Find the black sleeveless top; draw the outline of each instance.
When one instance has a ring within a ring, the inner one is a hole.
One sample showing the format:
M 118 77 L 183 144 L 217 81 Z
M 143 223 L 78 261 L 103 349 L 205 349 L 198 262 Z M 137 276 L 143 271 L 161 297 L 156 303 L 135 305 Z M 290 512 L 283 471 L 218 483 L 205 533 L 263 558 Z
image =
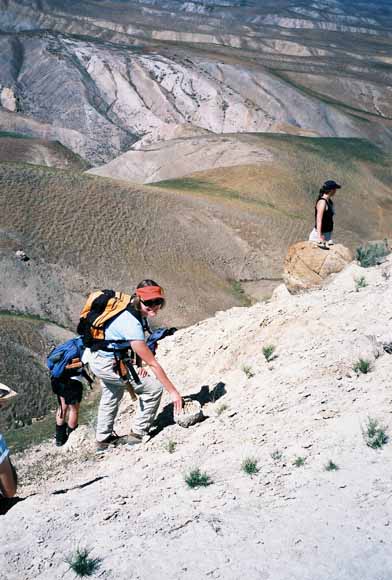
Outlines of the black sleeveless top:
M 317 228 L 317 204 L 322 198 L 326 202 L 326 206 L 323 213 L 321 231 L 322 234 L 333 231 L 334 222 L 333 218 L 334 214 L 334 209 L 332 200 L 327 199 L 322 196 L 320 196 L 317 201 L 315 207 L 315 228 Z

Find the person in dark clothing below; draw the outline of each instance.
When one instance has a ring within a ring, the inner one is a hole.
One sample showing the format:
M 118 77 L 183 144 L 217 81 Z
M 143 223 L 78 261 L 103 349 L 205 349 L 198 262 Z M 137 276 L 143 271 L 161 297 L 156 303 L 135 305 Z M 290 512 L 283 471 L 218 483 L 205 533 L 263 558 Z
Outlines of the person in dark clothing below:
M 327 180 L 320 189 L 318 198 L 315 207 L 315 225 L 309 237 L 309 241 L 315 242 L 321 247 L 328 249 L 329 246 L 333 244 L 332 235 L 334 224 L 334 217 L 335 211 L 333 201 L 332 199 L 336 192 L 341 186 L 333 180 Z
M 81 368 L 66 370 L 60 378 L 51 378 L 53 392 L 57 395 L 59 404 L 56 415 L 56 429 L 55 440 L 56 446 L 60 447 L 66 443 L 70 434 L 78 427 L 78 421 L 80 405 L 83 394 L 83 386 L 92 382 L 85 370 Z

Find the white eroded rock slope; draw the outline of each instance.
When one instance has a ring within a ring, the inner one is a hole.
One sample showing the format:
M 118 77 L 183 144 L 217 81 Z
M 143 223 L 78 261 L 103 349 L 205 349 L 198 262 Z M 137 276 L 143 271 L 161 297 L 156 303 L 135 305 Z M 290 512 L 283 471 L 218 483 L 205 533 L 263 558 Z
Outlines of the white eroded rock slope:
M 227 167 L 242 165 L 259 164 L 263 162 L 272 160 L 272 154 L 258 143 L 247 137 L 232 135 L 223 136 L 205 134 L 184 139 L 174 139 L 157 143 L 140 150 L 130 150 L 102 167 L 93 169 L 87 172 L 102 176 L 114 176 L 119 179 L 130 180 L 136 183 L 152 183 L 167 179 L 171 179 L 194 172 L 196 167 L 198 171 L 208 170 L 218 166 Z
M 372 0 L 360 4 L 346 1 L 314 2 L 310 7 L 288 0 L 276 3 L 231 1 L 189 2 L 147 0 L 138 2 L 38 0 L 0 0 L 0 102 L 0 129 L 58 141 L 95 166 L 104 165 L 134 147 L 172 138 L 180 126 L 195 132 L 206 130 L 219 134 L 252 132 L 287 133 L 328 137 L 362 137 L 389 148 L 391 141 L 390 72 L 388 68 L 391 41 L 390 24 L 391 13 L 385 0 Z
M 185 395 L 208 391 L 224 395 L 203 407 L 208 419 L 187 430 L 170 424 L 145 445 L 131 451 L 120 447 L 98 461 L 92 456 L 93 432 L 84 427 L 74 434 L 66 449 L 59 451 L 48 444 L 17 459 L 24 495 L 32 494 L 1 518 L 0 579 L 14 580 L 62 578 L 68 568 L 63 559 L 78 547 L 92 547 L 92 556 L 104 559 L 97 577 L 116 580 L 133 578 L 142 580 L 218 578 L 236 580 L 240 578 L 292 580 L 388 580 L 392 574 L 391 544 L 392 442 L 379 451 L 367 447 L 361 431 L 368 417 L 376 418 L 392 432 L 391 405 L 392 356 L 384 352 L 381 343 L 392 341 L 392 258 L 386 264 L 366 270 L 352 263 L 323 289 L 292 297 L 281 285 L 270 302 L 220 313 L 163 341 L 158 356 Z M 206 488 L 191 490 L 184 483 L 184 474 L 196 466 L 207 472 L 215 483 Z M 241 462 L 248 457 L 256 458 L 261 471 L 251 478 L 241 471 Z M 351 368 L 360 356 L 371 361 L 371 372 L 357 376 Z M 118 431 L 127 432 L 130 401 L 125 401 Z M 268 364 L 262 355 L 262 346 L 276 345 L 276 358 Z M 364 275 L 368 285 L 356 292 L 355 279 Z M 67 470 L 66 460 L 78 453 L 82 459 Z M 323 469 L 330 459 L 341 468 L 336 472 Z M 173 454 L 164 449 L 170 439 L 178 444 Z M 40 480 L 33 484 L 28 471 L 37 473 L 40 464 Z M 298 455 L 306 460 L 302 468 L 292 465 Z
M 56 139 L 94 165 L 100 165 L 112 160 L 141 140 L 143 145 L 172 137 L 178 127 L 187 126 L 190 131 L 210 131 L 215 133 L 284 132 L 329 137 L 372 137 L 379 129 L 388 141 L 389 129 L 380 127 L 388 112 L 388 88 L 374 82 L 366 92 L 369 81 L 357 80 L 355 104 L 375 114 L 375 129 L 332 103 L 321 99 L 309 90 L 303 91 L 296 80 L 296 72 L 289 81 L 262 64 L 245 61 L 240 62 L 194 55 L 143 53 L 131 46 L 118 46 L 89 39 L 48 32 L 39 36 L 21 32 L 16 43 L 13 34 L 4 34 L 0 39 L 0 90 L 13 91 L 18 104 L 17 113 L 0 109 L 0 127 L 7 131 L 23 132 L 34 137 Z M 297 52 L 299 47 L 280 46 L 278 41 L 266 39 L 266 50 Z M 342 93 L 350 104 L 350 95 L 345 96 L 345 88 L 349 81 L 339 79 L 334 81 L 333 95 Z M 314 78 L 322 90 L 324 71 Z M 314 70 L 303 80 L 312 87 Z

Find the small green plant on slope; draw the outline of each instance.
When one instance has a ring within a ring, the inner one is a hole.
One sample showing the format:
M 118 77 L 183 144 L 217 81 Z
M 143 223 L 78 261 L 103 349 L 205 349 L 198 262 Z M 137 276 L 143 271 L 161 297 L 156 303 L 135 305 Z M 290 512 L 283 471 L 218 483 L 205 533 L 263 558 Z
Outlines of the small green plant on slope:
M 211 485 L 213 482 L 207 474 L 200 471 L 201 470 L 197 468 L 190 471 L 189 474 L 185 476 L 185 481 L 190 488 L 205 487 Z
M 364 288 L 368 285 L 365 277 L 363 276 L 360 277 L 355 279 L 355 288 L 358 293 L 361 288 Z
M 357 362 L 352 367 L 354 372 L 359 375 L 360 373 L 365 374 L 366 374 L 371 371 L 370 370 L 370 361 L 366 359 L 359 358 Z
M 283 457 L 282 452 L 278 451 L 280 450 L 275 450 L 275 451 L 271 453 L 271 458 L 275 461 L 280 461 L 282 458 Z
M 293 461 L 293 465 L 297 467 L 303 466 L 305 463 L 305 458 L 300 456 L 297 456 L 295 460 Z
M 274 355 L 276 348 L 274 345 L 267 345 L 262 348 L 262 350 L 263 354 L 267 362 L 271 361 L 274 356 Z
M 173 440 L 168 440 L 165 447 L 167 451 L 171 454 L 175 452 L 177 446 L 177 442 Z
M 339 468 L 337 464 L 336 464 L 331 460 L 329 460 L 325 467 L 324 466 L 325 471 L 337 471 Z
M 248 365 L 244 364 L 243 366 L 242 364 L 242 370 L 245 374 L 248 379 L 254 377 L 254 373 L 250 365 Z
M 225 411 L 229 408 L 227 404 L 225 403 L 223 403 L 219 405 L 216 410 L 216 414 L 219 416 Z
M 257 464 L 257 460 L 253 458 L 246 458 L 242 463 L 241 467 L 244 472 L 245 473 L 252 476 L 253 475 L 257 474 L 259 472 L 259 468 Z
M 251 304 L 251 300 L 250 299 L 246 294 L 242 286 L 240 281 L 234 280 L 231 285 L 233 295 L 239 300 L 241 304 L 245 306 L 249 306 Z
M 369 267 L 374 266 L 380 264 L 383 260 L 383 258 L 391 252 L 387 240 L 382 243 L 373 243 L 358 247 L 356 251 L 356 260 L 360 263 L 361 267 Z
M 77 548 L 75 552 L 66 558 L 65 562 L 69 565 L 69 570 L 72 570 L 77 576 L 82 577 L 92 576 L 100 568 L 102 561 L 100 558 L 90 558 L 91 549 L 83 548 Z
M 375 419 L 368 417 L 367 423 L 362 430 L 365 441 L 367 445 L 373 449 L 378 449 L 382 447 L 388 442 L 388 437 L 385 431 L 385 428 L 380 425 L 377 419 Z

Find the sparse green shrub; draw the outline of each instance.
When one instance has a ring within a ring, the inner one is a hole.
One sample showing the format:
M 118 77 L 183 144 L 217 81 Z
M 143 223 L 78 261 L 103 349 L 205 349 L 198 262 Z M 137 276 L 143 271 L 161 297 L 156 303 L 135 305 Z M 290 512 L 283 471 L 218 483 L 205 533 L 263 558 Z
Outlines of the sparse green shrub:
M 210 485 L 214 482 L 210 478 L 206 473 L 202 473 L 199 468 L 197 468 L 190 471 L 189 474 L 185 476 L 185 481 L 190 488 L 205 487 Z
M 382 243 L 370 243 L 365 246 L 361 246 L 357 248 L 356 253 L 356 258 L 362 267 L 369 267 L 377 265 L 382 263 L 384 257 L 391 252 L 387 239 Z
M 355 283 L 356 287 L 355 288 L 358 293 L 361 287 L 362 289 L 368 285 L 365 277 L 363 276 L 360 277 L 355 279 Z
M 167 451 L 171 454 L 175 452 L 177 446 L 177 442 L 173 440 L 168 440 L 165 447 Z
M 223 403 L 219 405 L 216 410 L 216 414 L 219 416 L 220 415 L 226 410 L 229 408 L 227 404 L 225 403 Z
M 244 364 L 243 366 L 242 364 L 242 370 L 245 374 L 248 379 L 254 377 L 254 373 L 250 365 L 248 365 Z
M 360 358 L 359 359 L 353 366 L 353 371 L 357 374 L 367 374 L 370 370 L 371 365 L 369 360 Z
M 283 456 L 281 452 L 279 450 L 275 450 L 275 451 L 271 453 L 271 458 L 275 461 L 279 461 L 281 460 Z
M 293 461 L 293 465 L 297 467 L 303 466 L 305 463 L 305 458 L 300 456 L 297 456 L 295 460 Z
M 270 344 L 272 345 L 267 345 L 262 348 L 262 351 L 265 358 L 267 362 L 271 361 L 274 356 L 274 354 L 276 349 L 275 345 L 274 345 Z
M 373 449 L 378 449 L 382 447 L 387 443 L 389 439 L 385 431 L 385 428 L 379 424 L 378 420 L 368 417 L 367 423 L 362 430 L 365 441 L 367 445 Z
M 337 464 L 336 464 L 331 460 L 329 460 L 325 467 L 324 466 L 325 471 L 337 471 L 339 468 Z
M 66 558 L 65 561 L 69 566 L 69 570 L 72 570 L 77 576 L 82 577 L 92 576 L 100 567 L 103 559 L 97 558 L 90 558 L 91 549 L 83 548 L 77 548 L 75 552 Z
M 242 286 L 240 281 L 236 280 L 231 281 L 231 286 L 232 292 L 235 297 L 241 304 L 245 306 L 249 306 L 251 304 L 251 300 L 250 299 L 246 294 Z
M 246 458 L 242 463 L 241 467 L 244 472 L 245 473 L 252 476 L 253 475 L 257 474 L 259 472 L 259 468 L 257 464 L 257 460 L 253 458 Z

